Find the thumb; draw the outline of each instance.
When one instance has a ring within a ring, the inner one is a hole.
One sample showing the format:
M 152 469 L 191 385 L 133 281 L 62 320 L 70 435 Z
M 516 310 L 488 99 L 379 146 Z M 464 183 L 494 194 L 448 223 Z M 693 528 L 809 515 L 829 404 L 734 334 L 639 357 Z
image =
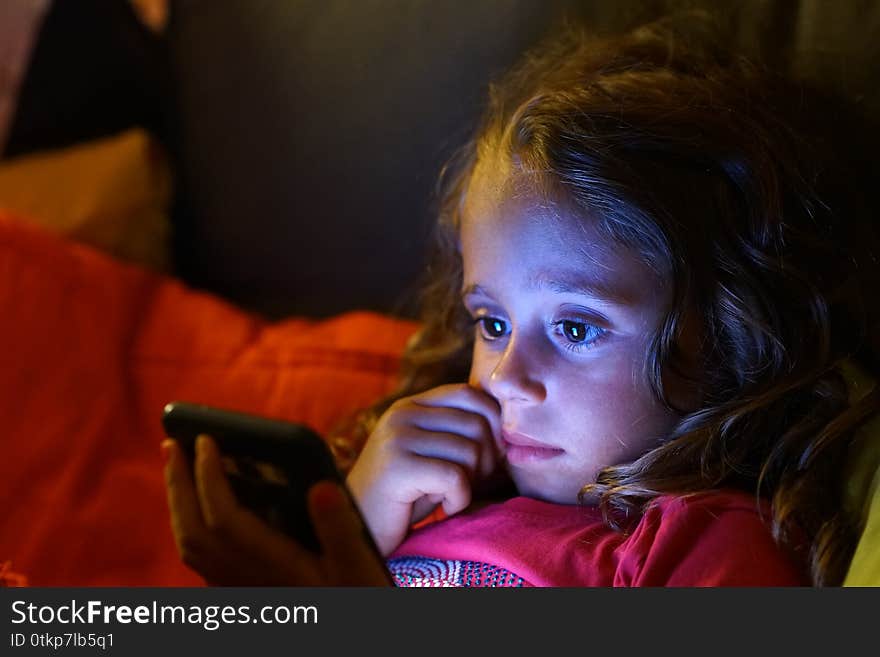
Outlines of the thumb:
M 391 583 L 382 559 L 350 495 L 337 483 L 325 480 L 317 483 L 309 490 L 308 497 L 309 513 L 322 550 L 322 559 L 325 563 L 328 575 L 337 585 L 386 586 Z

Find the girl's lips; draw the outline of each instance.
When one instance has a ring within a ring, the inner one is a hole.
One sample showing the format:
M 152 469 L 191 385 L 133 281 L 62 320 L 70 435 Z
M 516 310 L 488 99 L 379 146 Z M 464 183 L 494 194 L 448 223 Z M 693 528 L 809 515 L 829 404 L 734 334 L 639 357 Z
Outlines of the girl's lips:
M 502 431 L 502 439 L 505 449 L 505 456 L 508 462 L 513 465 L 524 464 L 551 459 L 564 453 L 563 449 L 554 447 L 536 440 L 528 436 L 511 432 Z

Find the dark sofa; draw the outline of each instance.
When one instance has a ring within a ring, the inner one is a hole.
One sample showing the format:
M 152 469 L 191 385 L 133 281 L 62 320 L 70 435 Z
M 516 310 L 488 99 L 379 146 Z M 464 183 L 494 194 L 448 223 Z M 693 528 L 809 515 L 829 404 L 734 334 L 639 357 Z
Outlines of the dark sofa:
M 155 37 L 138 25 L 123 0 L 79 0 L 75 3 L 55 2 L 46 21 L 22 93 L 6 156 L 98 135 L 138 122 L 163 138 L 176 159 L 175 258 L 177 274 L 195 286 L 216 292 L 269 318 L 293 315 L 326 316 L 358 307 L 409 316 L 433 216 L 433 192 L 439 169 L 477 120 L 488 81 L 502 73 L 520 53 L 563 20 L 582 22 L 594 30 L 615 31 L 674 9 L 708 7 L 746 52 L 772 65 L 817 80 L 876 114 L 880 107 L 876 82 L 880 77 L 880 6 L 873 2 L 753 1 L 732 3 L 643 0 L 492 0 L 435 2 L 423 0 L 172 0 L 170 25 L 164 38 Z

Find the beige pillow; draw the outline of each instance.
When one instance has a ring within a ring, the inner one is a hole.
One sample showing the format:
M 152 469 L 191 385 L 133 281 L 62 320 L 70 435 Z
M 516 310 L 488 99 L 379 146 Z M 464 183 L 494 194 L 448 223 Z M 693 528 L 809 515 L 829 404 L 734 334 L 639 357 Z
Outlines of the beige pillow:
M 49 7 L 49 0 L 3 0 L 0 4 L 0 154 L 2 152 L 15 110 L 20 87 L 45 14 Z
M 143 129 L 135 128 L 114 136 L 58 150 L 38 152 L 0 162 L 0 207 L 19 216 L 26 222 L 39 225 L 65 237 L 91 245 L 121 259 L 160 271 L 168 271 L 170 260 L 170 224 L 169 213 L 172 190 L 172 178 L 167 157 L 156 141 Z

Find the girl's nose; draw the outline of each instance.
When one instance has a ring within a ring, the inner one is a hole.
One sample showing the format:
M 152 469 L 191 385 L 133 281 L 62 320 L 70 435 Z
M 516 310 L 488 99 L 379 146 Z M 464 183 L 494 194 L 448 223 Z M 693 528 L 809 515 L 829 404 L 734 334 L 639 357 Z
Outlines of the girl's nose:
M 530 362 L 525 345 L 520 345 L 516 339 L 511 339 L 508 343 L 506 348 L 490 373 L 487 387 L 489 392 L 500 401 L 515 401 L 535 403 L 543 401 L 546 396 L 546 390 L 535 362 Z

